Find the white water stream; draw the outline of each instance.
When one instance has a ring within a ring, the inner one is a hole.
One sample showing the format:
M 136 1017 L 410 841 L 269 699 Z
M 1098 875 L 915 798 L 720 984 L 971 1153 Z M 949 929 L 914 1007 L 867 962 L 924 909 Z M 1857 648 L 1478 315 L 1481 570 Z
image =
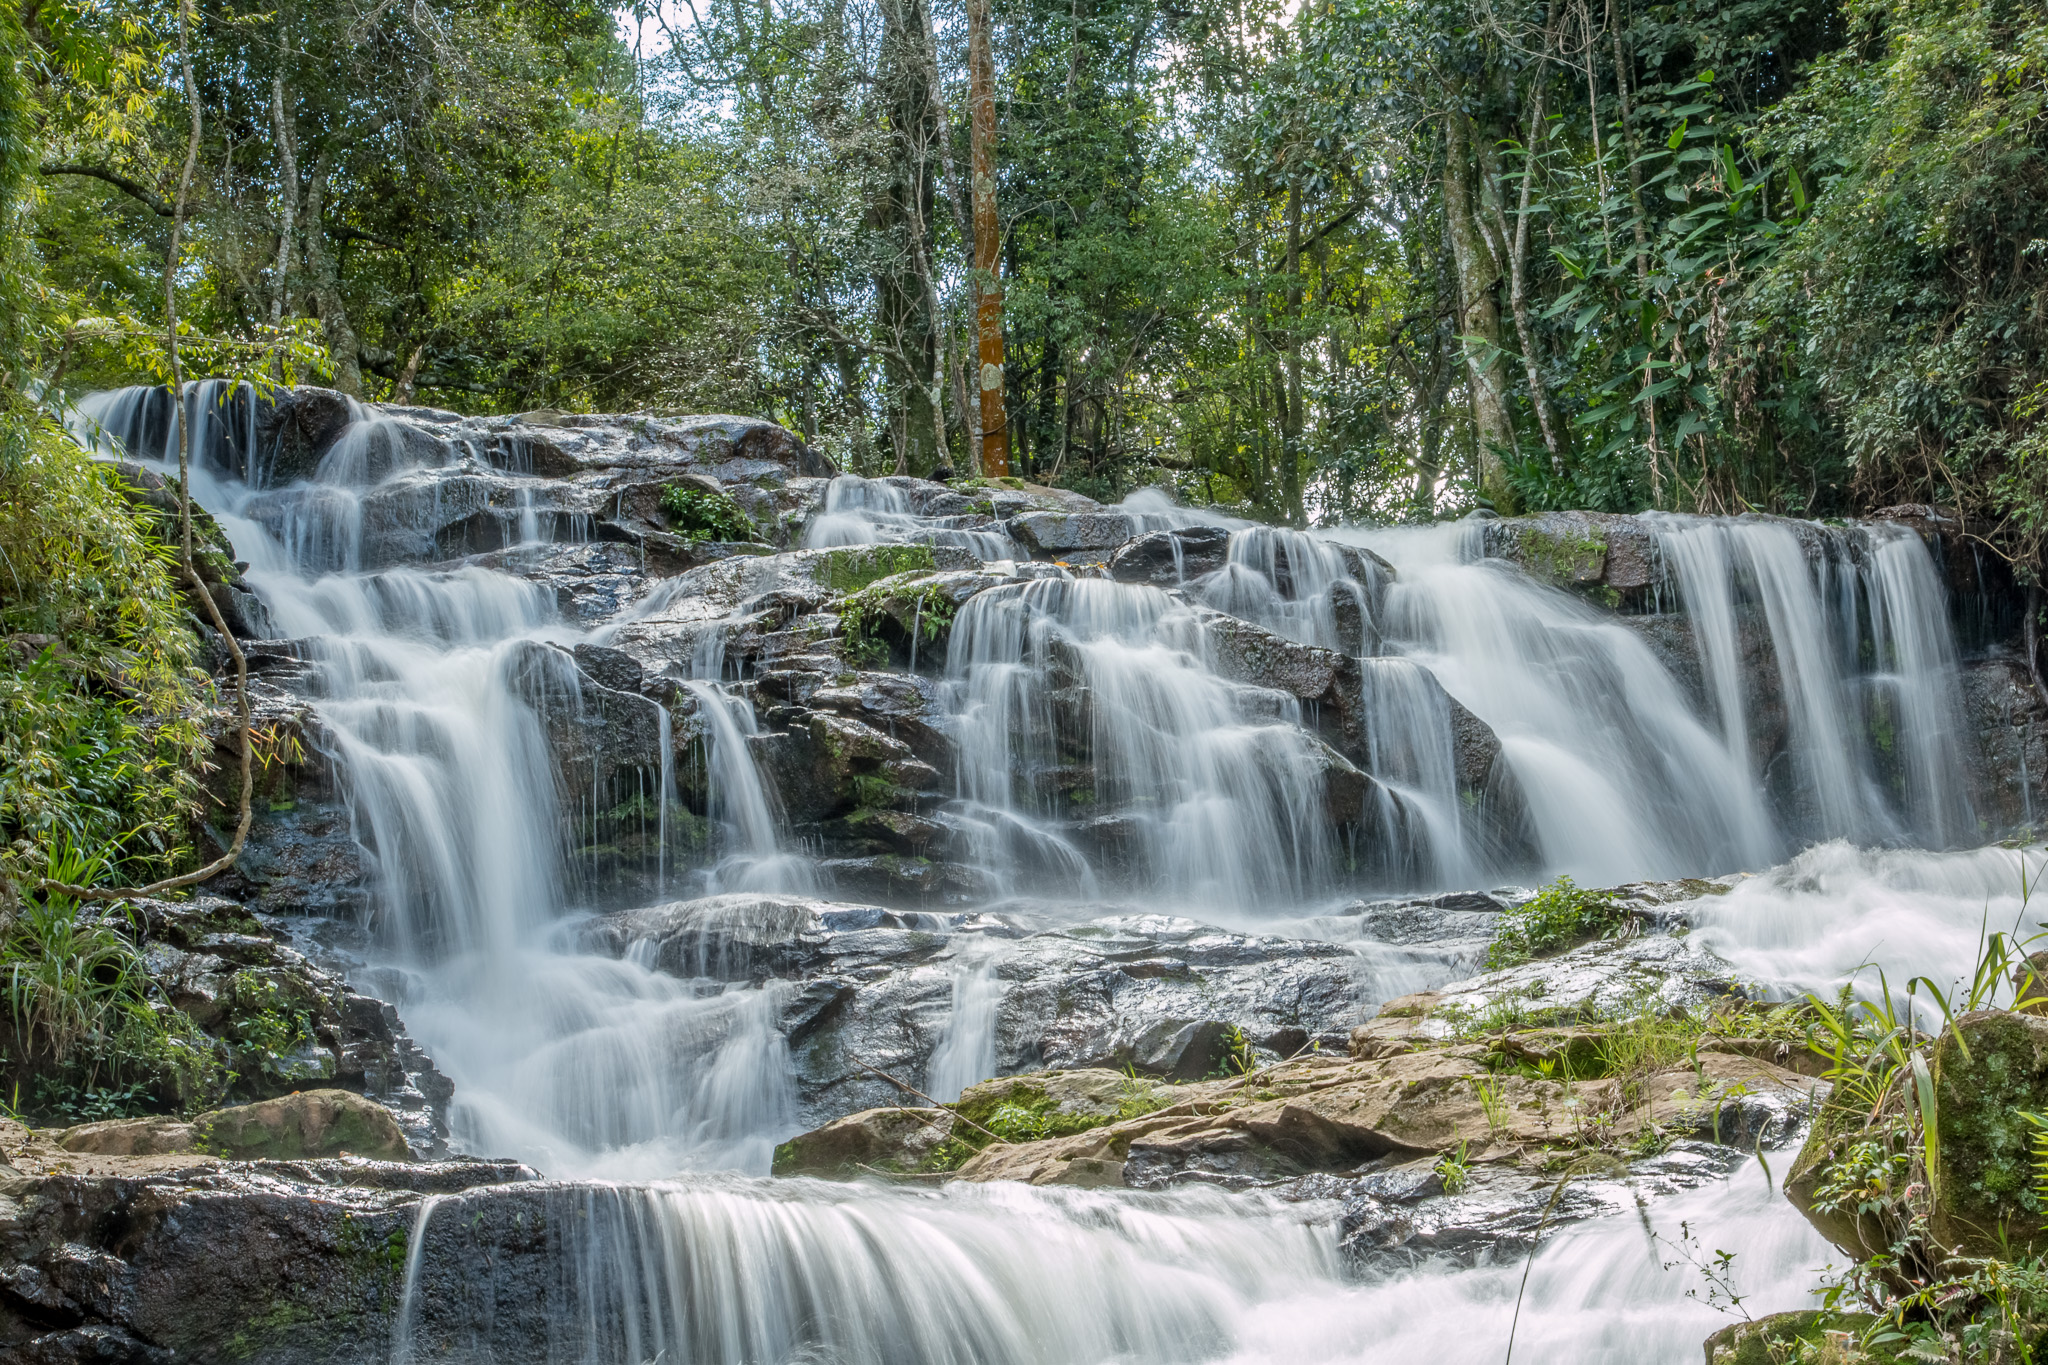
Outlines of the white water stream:
M 1968 966 L 1979 925 L 2022 920 L 2017 853 L 1925 853 L 1974 838 L 1942 587 L 1918 542 L 1903 532 L 1669 518 L 1659 545 L 1690 624 L 1698 691 L 1632 624 L 1476 554 L 1473 525 L 1332 535 L 1240 529 L 1224 571 L 1189 594 L 1294 641 L 1340 649 L 1343 612 L 1366 615 L 1359 663 L 1378 825 L 1401 835 L 1379 864 L 1395 886 L 1457 887 L 1567 872 L 1586 882 L 1762 871 L 1697 911 L 1701 934 L 1748 976 L 1786 990 L 1825 987 L 1872 960 L 1942 978 Z M 795 1124 L 791 1066 L 778 1020 L 789 986 L 738 987 L 575 951 L 577 889 L 547 726 L 554 709 L 578 705 L 570 629 L 538 586 L 484 569 L 363 568 L 363 502 L 381 483 L 424 477 L 378 419 L 359 420 L 304 485 L 264 489 L 253 428 L 214 430 L 216 390 L 188 404 L 204 449 L 241 453 L 195 469 L 194 491 L 222 522 L 281 635 L 308 641 L 326 747 L 377 875 L 377 926 L 407 1025 L 458 1086 L 451 1119 L 461 1148 L 525 1159 L 555 1177 L 648 1180 L 706 1171 L 760 1172 Z M 927 1194 L 716 1176 L 642 1186 L 575 1186 L 590 1230 L 552 1360 L 1097 1362 L 1499 1360 L 1513 1319 L 1522 1266 L 1421 1268 L 1363 1284 L 1343 1269 L 1330 1209 L 1192 1191 L 1164 1197 L 957 1186 Z M 1190 599 L 1106 580 L 1054 579 L 983 591 L 958 612 L 941 692 L 961 760 L 953 810 L 999 888 L 1092 899 L 1099 875 L 1176 913 L 1300 926 L 1356 885 L 1326 818 L 1325 760 L 1300 702 L 1218 676 L 1214 641 Z M 1755 1312 L 1797 1305 L 1828 1252 L 1749 1165 L 1731 1182 L 1557 1230 L 1536 1260 L 1515 1332 L 1517 1360 L 1690 1361 L 1716 1315 L 1686 1297 L 1701 1281 L 1644 1231 L 1689 1221 L 1707 1247 L 1733 1246 Z M 791 855 L 749 743 L 755 712 L 726 688 L 719 632 L 682 688 L 706 742 L 716 848 L 695 872 L 667 863 L 670 769 L 658 778 L 664 880 L 703 889 L 811 889 L 811 864 Z M 903 488 L 841 478 L 805 538 L 817 546 L 916 537 L 1008 558 L 1007 535 L 915 517 Z M 946 1096 L 992 1071 L 1001 944 L 957 962 L 950 1023 L 927 1082 Z M 1491 727 L 1502 745 L 1494 780 L 1528 815 L 1511 840 L 1461 798 L 1450 736 L 1454 701 Z M 1785 737 L 1760 760 L 1764 716 L 1743 691 L 1757 656 L 1777 677 Z M 90 401 L 88 414 L 133 444 L 146 401 L 131 391 Z M 524 489 L 506 512 L 518 540 L 565 534 Z M 1395 566 L 1392 583 L 1360 581 L 1337 550 L 1364 544 Z M 1392 955 L 1379 983 L 1386 995 L 1417 987 L 1415 960 Z M 1065 771 L 1085 734 L 1086 786 Z M 207 466 L 255 468 L 257 488 Z M 1141 525 L 1186 520 L 1143 504 Z

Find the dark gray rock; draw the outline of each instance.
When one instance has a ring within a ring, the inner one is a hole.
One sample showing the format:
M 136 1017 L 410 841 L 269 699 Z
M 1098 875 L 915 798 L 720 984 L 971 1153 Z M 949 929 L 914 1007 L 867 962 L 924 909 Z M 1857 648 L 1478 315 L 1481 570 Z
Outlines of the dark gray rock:
M 140 1362 L 261 1360 L 268 1365 L 332 1365 L 384 1356 L 392 1339 L 412 1233 L 423 1196 L 536 1179 L 532 1171 L 512 1163 L 469 1161 L 423 1165 L 345 1160 L 214 1164 L 137 1176 L 64 1174 L 31 1178 L 0 1168 L 0 1263 L 12 1267 L 0 1281 L 0 1358 L 29 1365 L 74 1361 Z M 422 1268 L 447 1276 L 461 1250 L 438 1242 L 422 1249 Z
M 825 989 L 831 1008 L 805 1013 L 809 1031 L 792 1042 L 805 1125 L 896 1102 L 895 1089 L 866 1069 L 870 1065 L 918 1085 L 950 1026 L 956 977 L 986 970 L 1000 988 L 991 1021 L 998 1073 L 1131 1065 L 1149 1074 L 1193 1079 L 1218 1069 L 1239 1034 L 1264 1056 L 1286 1056 L 1319 1039 L 1336 1048 L 1363 1009 L 1354 953 L 1339 945 L 1225 931 L 1165 915 L 1121 915 L 1053 928 L 1037 928 L 1028 914 L 918 913 L 792 896 L 730 895 L 599 917 L 582 930 L 585 948 L 614 955 L 643 954 L 671 974 L 738 984 L 793 980 L 801 992 Z
M 1108 573 L 1117 580 L 1167 588 L 1178 587 L 1220 569 L 1227 560 L 1231 531 L 1221 527 L 1194 527 L 1143 533 L 1120 546 L 1108 561 Z

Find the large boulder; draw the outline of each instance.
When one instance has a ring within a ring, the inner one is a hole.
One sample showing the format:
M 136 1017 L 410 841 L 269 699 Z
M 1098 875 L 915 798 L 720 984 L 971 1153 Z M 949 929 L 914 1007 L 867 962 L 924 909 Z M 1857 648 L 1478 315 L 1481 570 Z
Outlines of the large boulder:
M 2048 1244 L 2048 1211 L 2038 1194 L 2032 1142 L 2038 1129 L 2025 1117 L 2048 1109 L 2048 1017 L 2002 1010 L 1977 1010 L 1956 1018 L 1935 1040 L 1929 1067 L 1935 1114 L 1935 1142 L 1923 1146 L 1914 1117 L 1921 1109 L 1916 1080 L 1908 1068 L 1897 1067 L 1888 1089 L 1873 1102 L 1868 1094 L 1841 1095 L 1817 1114 L 1808 1139 L 1786 1175 L 1786 1194 L 1823 1236 L 1859 1260 L 1885 1255 L 1907 1219 L 1924 1215 L 1932 1257 L 2004 1258 Z M 1865 1190 L 1874 1184 L 1887 1190 L 1880 1199 Z M 1846 1169 L 1848 1197 L 1836 1190 Z M 1932 1148 L 1932 1170 L 1919 1175 Z
M 777 1146 L 772 1167 L 775 1175 L 851 1179 L 867 1174 L 917 1174 L 933 1151 L 952 1138 L 953 1116 L 945 1110 L 892 1107 L 861 1111 L 833 1121 Z
M 237 1160 L 298 1160 L 355 1155 L 377 1160 L 408 1160 L 407 1140 L 387 1108 L 352 1092 L 328 1089 L 301 1092 L 254 1104 L 212 1111 L 194 1118 L 191 1125 L 198 1146 Z
M 0 1137 L 12 1166 L 0 1166 L 0 1359 L 30 1365 L 99 1361 L 115 1365 L 167 1365 L 173 1361 L 261 1361 L 268 1365 L 323 1365 L 382 1356 L 392 1341 L 410 1262 L 437 1288 L 475 1270 L 475 1253 L 458 1246 L 476 1232 L 497 1243 L 500 1230 L 479 1224 L 415 1250 L 410 1244 L 424 1198 L 509 1182 L 534 1181 L 536 1173 L 512 1163 L 469 1161 L 405 1164 L 349 1159 L 235 1163 L 198 1155 L 146 1157 L 72 1153 L 0 1120 Z M 524 1244 L 529 1255 L 538 1249 L 529 1229 Z
M 298 1160 L 350 1156 L 389 1161 L 408 1161 L 411 1156 L 404 1134 L 387 1108 L 352 1092 L 330 1089 L 301 1092 L 262 1102 L 211 1111 L 186 1122 L 157 1118 L 101 1122 L 71 1127 L 56 1135 L 57 1145 L 72 1153 L 106 1156 L 154 1156 L 199 1153 L 239 1160 Z

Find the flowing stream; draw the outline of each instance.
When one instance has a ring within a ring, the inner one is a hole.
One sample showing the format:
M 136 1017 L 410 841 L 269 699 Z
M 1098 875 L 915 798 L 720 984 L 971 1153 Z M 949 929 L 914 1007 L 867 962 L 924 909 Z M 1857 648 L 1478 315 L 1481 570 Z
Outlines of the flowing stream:
M 1610 1213 L 1555 1231 L 1530 1263 L 1428 1264 L 1360 1278 L 1339 1252 L 1336 1207 L 1193 1190 L 1157 1195 L 955 1185 L 925 1192 L 764 1179 L 773 1145 L 796 1131 L 784 982 L 733 983 L 578 950 L 586 894 L 561 832 L 577 796 L 561 786 L 548 728 L 581 706 L 571 647 L 608 637 L 565 623 L 548 591 L 495 569 L 388 566 L 365 556 L 365 498 L 378 488 L 439 477 L 382 418 L 361 413 L 306 482 L 273 487 L 246 397 L 197 384 L 184 408 L 196 438 L 195 492 L 231 537 L 279 637 L 305 642 L 324 747 L 375 872 L 376 976 L 457 1089 L 450 1120 L 459 1149 L 524 1159 L 562 1183 L 430 1200 L 416 1239 L 460 1225 L 466 1201 L 529 1199 L 562 1231 L 560 1283 L 536 1320 L 550 1361 L 1108 1362 L 1498 1360 L 1512 1326 L 1518 1360 L 1689 1361 L 1717 1321 L 1680 1224 L 1705 1247 L 1734 1246 L 1750 1312 L 1799 1305 L 1830 1253 L 1748 1162 L 1729 1179 L 1636 1206 L 1619 1186 Z M 1901 529 L 1668 517 L 1656 521 L 1659 555 L 1690 630 L 1678 643 L 1479 554 L 1479 524 L 1315 534 L 1237 526 L 1222 569 L 1177 591 L 1064 574 L 987 589 L 961 607 L 935 695 L 962 758 L 946 806 L 995 891 L 1087 906 L 1103 895 L 1232 924 L 1312 933 L 1321 913 L 1364 892 L 1759 872 L 1696 913 L 1704 939 L 1751 978 L 1788 991 L 1830 986 L 1867 961 L 1936 976 L 1965 971 L 1977 929 L 2023 918 L 2021 853 L 1945 851 L 1978 837 L 1969 783 L 1950 757 L 1965 743 L 1942 584 L 1919 541 Z M 660 881 L 670 894 L 830 890 L 786 835 L 775 790 L 755 761 L 756 709 L 726 674 L 723 626 L 706 630 L 659 719 L 664 763 L 652 780 Z M 1332 763 L 1310 703 L 1230 680 L 1220 663 L 1234 620 L 1349 658 L 1368 741 L 1364 806 L 1344 815 L 1383 844 L 1371 859 L 1331 835 Z M 972 518 L 919 517 L 904 488 L 842 476 L 804 534 L 813 547 L 919 539 L 999 562 L 1021 557 L 1011 537 Z M 948 1022 L 925 1083 L 944 1099 L 992 1072 L 1004 942 L 954 962 Z M 507 486 L 505 543 L 576 540 L 588 526 L 543 508 L 546 480 L 451 449 L 443 457 Z M 87 399 L 85 438 L 161 465 L 174 440 L 145 390 Z M 672 823 L 675 734 L 687 725 L 706 755 L 711 845 L 692 859 Z M 487 1359 L 490 1346 L 422 1336 L 412 1322 L 422 1297 L 489 1299 L 489 1273 L 466 1285 L 414 1283 L 395 1359 Z M 1362 989 L 1383 999 L 1454 971 L 1359 943 Z M 1487 791 L 1463 788 L 1452 737 L 1462 714 L 1485 722 L 1501 746 Z M 1141 499 L 1125 510 L 1140 529 L 1193 523 L 1189 515 Z M 1760 669 L 1776 680 L 1771 706 L 1749 695 Z

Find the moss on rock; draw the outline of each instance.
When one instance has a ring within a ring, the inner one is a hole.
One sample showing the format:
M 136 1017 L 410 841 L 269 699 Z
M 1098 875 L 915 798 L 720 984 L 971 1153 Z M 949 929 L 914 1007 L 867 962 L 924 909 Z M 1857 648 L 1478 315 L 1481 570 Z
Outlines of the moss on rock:
M 2007 1245 L 2038 1245 L 2048 1225 L 2037 1190 L 2030 1146 L 2037 1130 L 2024 1115 L 2048 1111 L 2048 1020 L 2031 1014 L 1987 1010 L 1961 1015 L 1936 1043 L 1933 1060 L 1937 1115 L 1938 1152 L 1934 1183 L 1936 1238 L 1969 1254 L 1984 1254 Z

